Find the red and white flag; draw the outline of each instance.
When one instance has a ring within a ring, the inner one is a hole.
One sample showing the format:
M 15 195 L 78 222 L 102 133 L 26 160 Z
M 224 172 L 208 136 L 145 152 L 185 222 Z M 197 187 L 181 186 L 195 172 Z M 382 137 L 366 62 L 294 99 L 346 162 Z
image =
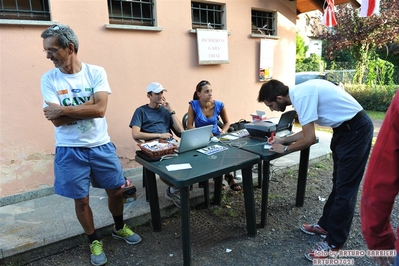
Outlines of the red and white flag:
M 362 0 L 361 5 L 360 17 L 368 17 L 374 14 L 379 14 L 380 0 Z
M 334 0 L 326 0 L 327 7 L 324 9 L 324 13 L 322 21 L 323 24 L 328 27 L 332 27 L 336 25 L 337 23 L 337 21 L 335 17 L 334 8 Z

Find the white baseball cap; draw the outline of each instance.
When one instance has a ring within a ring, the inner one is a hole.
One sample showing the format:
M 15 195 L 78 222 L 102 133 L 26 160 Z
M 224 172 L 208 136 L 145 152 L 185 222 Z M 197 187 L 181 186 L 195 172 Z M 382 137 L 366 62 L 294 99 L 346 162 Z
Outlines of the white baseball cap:
M 162 91 L 166 91 L 168 90 L 164 88 L 160 83 L 157 82 L 154 82 L 150 83 L 147 87 L 147 93 L 149 92 L 160 93 Z

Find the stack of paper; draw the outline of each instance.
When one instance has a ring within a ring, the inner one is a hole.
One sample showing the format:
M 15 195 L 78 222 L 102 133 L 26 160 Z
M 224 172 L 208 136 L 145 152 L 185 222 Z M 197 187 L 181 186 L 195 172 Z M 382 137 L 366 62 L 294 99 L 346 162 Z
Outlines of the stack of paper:
M 223 146 L 217 145 L 211 145 L 213 146 L 204 147 L 206 148 L 198 149 L 197 151 L 207 155 L 211 155 L 228 149 L 228 148 Z

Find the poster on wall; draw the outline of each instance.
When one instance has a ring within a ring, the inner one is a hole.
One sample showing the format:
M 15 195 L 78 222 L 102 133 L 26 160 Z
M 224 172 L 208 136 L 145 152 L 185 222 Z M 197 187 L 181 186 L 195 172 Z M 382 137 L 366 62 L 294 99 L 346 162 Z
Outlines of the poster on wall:
M 198 53 L 199 63 L 200 65 L 211 64 L 224 64 L 229 63 L 228 48 L 228 35 L 227 31 L 223 30 L 205 29 L 197 29 L 197 35 Z
M 273 40 L 265 39 L 261 39 L 260 42 L 260 62 L 259 77 L 259 81 L 265 81 L 271 79 L 272 79 L 273 72 L 274 50 L 274 42 Z

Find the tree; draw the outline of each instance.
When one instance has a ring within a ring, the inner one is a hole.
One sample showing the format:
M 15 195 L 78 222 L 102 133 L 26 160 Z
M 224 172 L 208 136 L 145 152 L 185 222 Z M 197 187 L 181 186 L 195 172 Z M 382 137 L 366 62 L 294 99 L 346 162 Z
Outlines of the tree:
M 297 33 L 296 36 L 296 59 L 302 59 L 306 57 L 306 53 L 308 49 L 308 46 L 305 45 L 305 42 L 303 38 Z
M 313 54 L 311 54 L 309 58 L 306 58 L 306 53 L 308 50 L 308 46 L 305 45 L 305 41 L 297 32 L 296 37 L 296 72 L 311 71 L 324 71 L 325 62 L 324 62 L 320 56 Z
M 325 63 L 321 57 L 315 54 L 309 54 L 311 55 L 307 58 L 296 59 L 296 72 L 311 71 L 323 72 L 325 69 Z
M 356 81 L 360 83 L 363 78 L 370 55 L 374 54 L 376 49 L 387 45 L 399 43 L 399 0 L 381 0 L 380 14 L 365 18 L 359 17 L 359 10 L 356 10 L 349 4 L 337 6 L 335 13 L 338 23 L 334 28 L 328 28 L 321 26 L 321 23 L 314 20 L 312 23 L 312 33 L 315 37 L 326 41 L 326 57 L 330 60 L 334 59 L 338 54 L 338 52 L 346 49 L 350 50 L 352 55 L 356 61 L 357 77 Z

